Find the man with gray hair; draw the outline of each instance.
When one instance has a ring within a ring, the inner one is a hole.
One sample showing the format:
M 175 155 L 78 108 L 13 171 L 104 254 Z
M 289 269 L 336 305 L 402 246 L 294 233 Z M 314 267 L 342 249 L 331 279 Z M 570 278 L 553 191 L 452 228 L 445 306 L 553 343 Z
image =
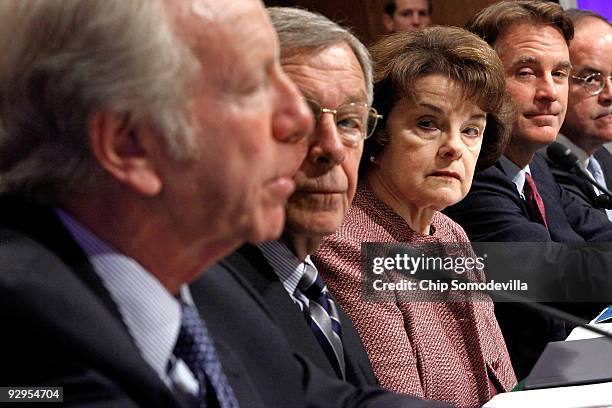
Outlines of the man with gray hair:
M 3 325 L 0 385 L 43 387 L 51 393 L 30 393 L 59 402 L 62 395 L 49 387 L 62 387 L 66 406 L 127 407 L 407 406 L 409 400 L 377 389 L 363 390 L 324 375 L 290 347 L 277 327 L 257 310 L 242 309 L 241 295 L 219 312 L 226 322 L 223 332 L 210 331 L 200 318 L 186 284 L 197 277 L 201 271 L 244 241 L 255 243 L 278 237 L 284 221 L 284 204 L 296 185 L 292 179 L 304 157 L 313 121 L 296 89 L 279 66 L 277 38 L 259 0 L 75 0 L 69 1 L 7 0 L 0 3 L 0 40 L 4 56 L 0 62 L 0 180 L 0 319 Z M 255 352 L 246 357 L 228 338 L 239 337 Z M 258 324 L 246 327 L 239 322 L 251 318 Z
M 201 301 L 205 307 L 212 307 L 207 289 L 214 288 L 206 281 L 237 279 L 246 279 L 257 289 L 292 345 L 328 373 L 358 385 L 373 385 L 377 383 L 367 356 L 358 335 L 349 319 L 329 295 L 312 262 L 308 255 L 316 251 L 324 237 L 333 233 L 341 224 L 354 196 L 357 182 L 357 174 L 364 138 L 372 133 L 377 117 L 375 110 L 370 107 L 373 95 L 371 62 L 367 49 L 353 34 L 321 15 L 294 8 L 268 8 L 269 13 L 280 40 L 282 66 L 301 91 L 314 114 L 316 126 L 309 145 L 307 154 L 295 178 L 297 188 L 286 205 L 287 219 L 284 234 L 280 240 L 265 243 L 257 247 L 250 245 L 244 246 L 203 277 L 202 293 L 195 298 L 197 304 Z M 305 289 L 305 279 L 310 279 L 311 289 Z
M 281 44 L 281 65 L 297 85 L 312 110 L 316 125 L 310 138 L 307 155 L 295 177 L 296 187 L 286 206 L 287 221 L 281 239 L 254 246 L 246 245 L 206 272 L 202 278 L 191 285 L 194 301 L 209 324 L 212 333 L 224 337 L 224 343 L 231 344 L 234 350 L 245 350 L 239 356 L 244 362 L 254 358 L 259 362 L 253 365 L 254 381 L 267 381 L 260 371 L 269 366 L 270 362 L 253 355 L 253 343 L 270 341 L 270 332 L 261 329 L 262 321 L 273 321 L 295 353 L 313 363 L 325 376 L 341 379 L 361 389 L 380 390 L 370 387 L 377 383 L 361 341 L 350 320 L 331 297 L 309 256 L 318 248 L 324 237 L 333 233 L 341 224 L 355 194 L 358 168 L 364 140 L 374 129 L 378 115 L 370 106 L 372 99 L 372 67 L 367 50 L 350 32 L 324 17 L 304 10 L 288 8 L 269 8 L 269 12 Z M 440 406 L 436 402 L 426 403 L 407 396 L 401 397 L 386 393 L 386 406 L 406 405 L 411 406 Z M 337 406 L 337 393 L 319 397 L 320 406 Z M 225 335 L 228 319 L 236 326 L 234 335 Z M 245 310 L 252 314 L 249 319 L 242 318 Z M 264 345 L 264 349 L 274 353 L 272 346 Z M 228 316 L 228 310 L 236 310 L 237 314 Z M 324 381 L 322 374 L 317 381 Z M 269 399 L 275 395 L 265 395 Z
M 9 0 L 0 3 L 0 40 L 3 57 L 0 63 L 0 188 L 0 319 L 3 325 L 0 385 L 63 386 L 66 405 L 142 407 L 213 406 L 231 407 L 248 398 L 226 376 L 216 348 L 194 308 L 186 285 L 206 268 L 246 240 L 256 243 L 279 236 L 284 220 L 283 204 L 295 188 L 292 178 L 305 154 L 306 139 L 313 122 L 296 89 L 279 66 L 277 38 L 259 0 L 237 0 L 229 3 L 212 0 L 83 0 L 63 1 Z
M 612 187 L 612 155 L 602 146 L 606 143 L 612 141 L 612 76 L 612 27 L 604 17 L 591 11 L 573 9 L 565 11 L 574 24 L 575 34 L 569 46 L 570 59 L 572 63 L 572 70 L 569 80 L 569 92 L 567 114 L 556 140 L 569 148 L 578 158 L 583 168 L 598 182 L 605 187 Z M 595 207 L 603 207 L 599 200 L 602 193 L 587 181 L 555 163 L 551 162 L 551 169 L 556 181 L 586 204 Z M 612 220 L 612 210 L 605 210 L 609 219 Z

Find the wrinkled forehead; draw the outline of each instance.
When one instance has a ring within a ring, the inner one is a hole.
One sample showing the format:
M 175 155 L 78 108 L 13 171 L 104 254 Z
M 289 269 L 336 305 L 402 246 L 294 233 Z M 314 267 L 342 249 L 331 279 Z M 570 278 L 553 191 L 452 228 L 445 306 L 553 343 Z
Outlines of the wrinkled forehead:
M 226 37 L 238 40 L 253 33 L 262 32 L 262 35 L 270 35 L 273 31 L 270 21 L 260 0 L 234 0 L 230 1 L 208 0 L 165 0 L 166 5 L 175 30 L 189 46 L 200 45 L 207 47 L 214 45 L 208 42 L 215 38 Z M 231 46 L 233 41 L 223 45 Z
M 545 24 L 517 23 L 510 25 L 499 34 L 493 46 L 506 69 L 518 64 L 547 65 L 569 65 L 569 50 L 566 42 L 560 30 L 554 26 Z

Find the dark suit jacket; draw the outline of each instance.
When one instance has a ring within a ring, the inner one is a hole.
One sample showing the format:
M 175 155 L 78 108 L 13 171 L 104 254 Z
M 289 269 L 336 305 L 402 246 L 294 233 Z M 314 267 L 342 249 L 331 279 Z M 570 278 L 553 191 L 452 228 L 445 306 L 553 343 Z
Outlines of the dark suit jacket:
M 207 283 L 217 281 L 226 281 L 232 279 L 242 283 L 249 291 L 250 296 L 255 297 L 268 314 L 283 332 L 287 340 L 294 350 L 306 356 L 321 369 L 331 376 L 336 375 L 330 363 L 305 320 L 303 314 L 291 299 L 271 266 L 258 248 L 250 245 L 246 245 L 222 261 L 217 268 L 206 273 L 201 280 L 204 282 L 201 293 L 194 301 L 199 304 L 199 298 L 208 298 L 207 289 L 215 286 Z M 377 385 L 377 381 L 373 373 L 369 360 L 358 335 L 348 316 L 340 309 L 340 316 L 342 329 L 347 381 L 357 386 Z
M 548 229 L 541 224 L 530 221 L 526 207 L 510 177 L 499 162 L 495 165 L 476 174 L 470 191 L 464 200 L 444 211 L 465 229 L 471 241 L 490 242 L 551 242 L 569 243 L 592 242 L 612 242 L 612 224 L 602 212 L 577 199 L 556 183 L 545 160 L 540 154 L 536 154 L 530 165 L 530 169 L 545 206 Z M 506 342 L 515 371 L 520 379 L 526 376 L 548 342 L 564 339 L 571 327 L 564 328 L 563 322 L 522 308 L 512 303 L 497 303 L 495 311 Z M 601 304 L 571 304 L 556 305 L 567 311 L 586 317 L 593 317 L 601 308 Z M 588 264 L 584 273 L 589 274 Z
M 262 279 L 257 282 L 263 286 L 258 289 L 229 263 L 223 261 L 209 269 L 197 280 L 189 286 L 196 305 L 216 343 L 223 343 L 232 354 L 219 353 L 224 367 L 227 360 L 239 363 L 251 388 L 259 391 L 243 406 L 296 407 L 305 404 L 296 398 L 297 393 L 307 401 L 307 406 L 332 407 L 339 406 L 398 407 L 437 407 L 446 405 L 436 402 L 426 402 L 413 397 L 385 392 L 377 387 L 356 388 L 348 382 L 337 379 L 332 368 L 322 369 L 310 362 L 309 355 L 313 354 L 313 343 L 296 341 L 295 334 L 287 336 L 290 325 L 279 328 L 275 319 L 287 312 L 291 314 L 296 307 L 290 300 L 287 304 L 288 311 L 273 310 L 265 299 L 269 296 L 278 300 L 283 297 L 274 295 L 273 291 L 285 289 Z M 296 380 L 303 383 L 304 389 L 300 392 L 296 392 Z M 260 292 L 266 285 L 272 292 L 262 297 Z M 295 327 L 301 332 L 302 328 L 299 324 Z M 242 265 L 251 269 L 251 265 Z
M 103 286 L 85 255 L 49 208 L 30 206 L 19 200 L 2 196 L 0 200 L 0 320 L 2 327 L 0 354 L 0 384 L 15 386 L 64 386 L 64 406 L 93 407 L 186 407 L 179 397 L 173 394 L 141 356 L 122 321 L 116 306 Z M 224 369 L 242 407 L 360 406 L 365 407 L 436 407 L 444 405 L 384 392 L 376 387 L 361 391 L 344 382 L 327 376 L 305 358 L 293 352 L 281 333 L 241 289 L 229 282 L 211 294 L 210 300 L 218 306 L 209 325 Z
M 561 185 L 572 195 L 581 201 L 593 207 L 598 208 L 594 200 L 597 196 L 594 190 L 593 185 L 580 176 L 563 169 L 553 162 L 549 160 L 547 160 L 554 178 L 557 183 Z M 607 186 L 612 186 L 612 155 L 602 146 L 594 155 L 601 166 Z M 604 212 L 603 208 L 601 211 Z
M 63 386 L 65 406 L 94 407 L 185 407 L 160 379 L 157 374 L 142 358 L 120 317 L 118 310 L 84 254 L 51 209 L 29 206 L 18 200 L 1 197 L 0 202 L 0 320 L 2 327 L 0 354 L 0 383 L 4 386 Z
M 443 211 L 464 228 L 472 241 L 493 242 L 545 242 L 549 241 L 560 242 L 612 242 L 612 225 L 604 214 L 574 197 L 556 183 L 545 159 L 538 152 L 530 164 L 530 169 L 545 206 L 548 229 L 539 223 L 530 221 L 526 207 L 510 177 L 506 174 L 499 162 L 486 170 L 476 173 L 470 191 L 463 201 Z

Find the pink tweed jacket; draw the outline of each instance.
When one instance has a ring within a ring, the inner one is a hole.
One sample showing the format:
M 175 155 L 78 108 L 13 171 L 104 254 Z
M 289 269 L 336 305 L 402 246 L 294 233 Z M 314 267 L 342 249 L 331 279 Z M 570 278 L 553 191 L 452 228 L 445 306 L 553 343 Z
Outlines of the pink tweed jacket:
M 482 405 L 491 398 L 491 381 L 498 391 L 508 391 L 517 383 L 500 329 L 494 315 L 492 301 L 451 303 L 433 302 L 369 302 L 361 299 L 360 272 L 360 246 L 362 242 L 413 242 L 417 243 L 440 242 L 467 242 L 468 238 L 461 227 L 443 214 L 436 212 L 432 225 L 432 234 L 428 236 L 414 232 L 403 219 L 379 199 L 362 183 L 358 187 L 356 196 L 343 225 L 335 234 L 327 238 L 313 259 L 322 274 L 330 290 L 352 320 L 362 339 L 376 375 L 382 386 L 394 391 L 447 402 L 460 407 L 470 407 Z

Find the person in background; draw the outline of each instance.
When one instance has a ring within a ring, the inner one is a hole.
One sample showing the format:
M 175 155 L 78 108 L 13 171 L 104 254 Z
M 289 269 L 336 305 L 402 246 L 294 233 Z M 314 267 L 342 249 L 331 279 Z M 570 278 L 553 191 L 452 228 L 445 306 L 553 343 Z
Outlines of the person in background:
M 431 25 L 432 4 L 432 0 L 390 0 L 385 4 L 383 18 L 383 24 L 388 33 L 401 32 L 408 32 L 417 30 Z
M 336 233 L 325 239 L 313 258 L 330 289 L 353 321 L 364 343 L 376 375 L 382 386 L 392 390 L 447 402 L 454 406 L 469 407 L 482 404 L 499 392 L 509 391 L 516 382 L 502 335 L 494 316 L 492 303 L 486 295 L 482 302 L 433 302 L 371 301 L 363 298 L 361 287 L 361 242 L 428 244 L 467 242 L 467 237 L 461 227 L 439 211 L 461 200 L 468 193 L 475 167 L 483 168 L 496 161 L 503 150 L 508 136 L 509 108 L 502 65 L 495 53 L 484 41 L 462 29 L 446 27 L 433 27 L 410 33 L 395 34 L 380 41 L 371 48 L 375 69 L 375 107 L 384 116 L 374 136 L 366 141 L 360 171 L 361 179 L 352 205 L 343 224 Z
M 570 148 L 580 161 L 584 169 L 597 181 L 605 187 L 612 186 L 612 155 L 602 146 L 612 140 L 612 27 L 604 17 L 591 11 L 573 9 L 565 11 L 574 23 L 575 33 L 569 47 L 570 58 L 572 66 L 569 82 L 569 92 L 567 113 L 559 134 L 557 136 L 557 141 Z M 589 205 L 598 208 L 597 197 L 602 193 L 587 181 L 550 161 L 549 163 L 556 181 L 577 197 Z M 612 220 L 612 210 L 606 210 L 608 218 Z
M 612 241 L 612 225 L 603 212 L 586 205 L 556 183 L 544 157 L 536 151 L 554 142 L 566 114 L 569 82 L 572 66 L 569 55 L 568 45 L 574 34 L 572 21 L 559 5 L 549 2 L 523 0 L 519 1 L 500 1 L 480 11 L 467 23 L 466 28 L 487 41 L 497 52 L 505 68 L 507 88 L 515 107 L 515 112 L 510 141 L 503 155 L 495 165 L 476 174 L 470 192 L 460 203 L 444 211 L 465 229 L 471 241 L 490 242 L 542 242 L 575 243 Z M 511 303 L 497 303 L 495 311 L 518 377 L 523 378 L 528 374 L 547 343 L 565 339 L 571 329 L 563 321 L 530 311 Z M 598 290 L 594 283 L 608 275 L 585 251 L 579 265 L 585 265 L 584 270 L 564 269 L 568 264 L 558 264 L 560 282 L 570 294 L 574 290 Z M 603 306 L 566 302 L 557 306 L 567 311 L 590 319 L 600 311 Z M 581 281 L 579 276 L 591 276 Z

